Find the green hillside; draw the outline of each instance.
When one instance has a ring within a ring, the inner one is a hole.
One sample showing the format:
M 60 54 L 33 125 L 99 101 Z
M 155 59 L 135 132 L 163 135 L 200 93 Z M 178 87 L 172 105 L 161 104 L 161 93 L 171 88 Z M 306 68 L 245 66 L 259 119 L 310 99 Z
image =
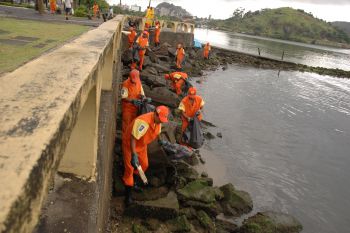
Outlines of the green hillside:
M 340 29 L 336 28 L 330 23 L 316 18 L 312 15 L 301 10 L 297 10 L 290 8 L 280 8 L 276 9 L 264 9 L 259 11 L 243 13 L 243 10 L 237 9 L 231 18 L 224 20 L 213 20 L 208 23 L 208 27 L 212 28 L 226 30 L 230 31 L 280 39 L 289 40 L 307 43 L 317 44 L 346 47 L 350 47 L 350 39 L 348 35 Z

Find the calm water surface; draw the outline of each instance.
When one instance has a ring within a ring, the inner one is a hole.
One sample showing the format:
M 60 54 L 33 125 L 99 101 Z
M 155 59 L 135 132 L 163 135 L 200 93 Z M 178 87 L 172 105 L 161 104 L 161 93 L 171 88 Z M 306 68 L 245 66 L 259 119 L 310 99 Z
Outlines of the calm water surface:
M 345 70 L 350 70 L 350 49 L 340 49 L 322 46 L 312 45 L 302 43 L 279 40 L 245 35 L 233 33 L 216 31 L 204 29 L 195 29 L 195 38 L 203 42 L 209 42 L 213 45 L 224 48 L 256 55 L 258 54 L 258 48 L 260 48 L 262 56 L 278 59 L 281 59 L 283 51 L 285 51 L 284 60 L 295 62 L 312 66 L 317 66 L 329 68 L 337 68 Z
M 274 210 L 289 213 L 297 217 L 304 224 L 304 233 L 350 233 L 350 180 L 350 80 L 297 72 L 281 72 L 279 78 L 275 70 L 260 70 L 249 67 L 231 66 L 227 71 L 217 71 L 204 78 L 201 84 L 196 84 L 198 91 L 206 100 L 205 113 L 205 118 L 219 126 L 211 133 L 222 132 L 223 138 L 209 141 L 205 149 L 212 151 L 214 155 L 207 157 L 209 167 L 211 159 L 216 162 L 210 173 L 219 174 L 216 179 L 217 183 L 232 182 L 239 188 L 248 191 L 254 200 L 254 212 L 264 210 Z

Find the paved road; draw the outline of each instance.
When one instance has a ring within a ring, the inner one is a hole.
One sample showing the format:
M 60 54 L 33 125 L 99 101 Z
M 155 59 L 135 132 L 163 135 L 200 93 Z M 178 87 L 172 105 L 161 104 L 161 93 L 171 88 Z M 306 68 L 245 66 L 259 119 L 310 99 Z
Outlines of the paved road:
M 23 8 L 19 7 L 14 7 L 4 6 L 0 5 L 0 17 L 11 17 L 21 19 L 35 20 L 49 22 L 57 22 L 66 23 L 77 24 L 96 27 L 103 23 L 103 19 L 102 18 L 97 20 L 88 20 L 87 18 L 75 17 L 69 17 L 69 20 L 65 20 L 64 14 L 60 15 L 52 15 L 48 13 L 43 15 L 41 15 L 36 11 L 32 9 Z

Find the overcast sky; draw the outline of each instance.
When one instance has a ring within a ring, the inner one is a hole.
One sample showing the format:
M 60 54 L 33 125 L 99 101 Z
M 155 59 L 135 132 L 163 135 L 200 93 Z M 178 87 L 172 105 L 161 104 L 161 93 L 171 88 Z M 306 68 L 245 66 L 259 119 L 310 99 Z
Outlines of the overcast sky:
M 253 11 L 265 8 L 291 7 L 305 10 L 306 12 L 310 12 L 317 17 L 329 21 L 346 21 L 350 22 L 350 0 L 166 0 L 166 1 L 182 7 L 195 16 L 202 17 L 208 17 L 210 14 L 214 18 L 224 19 L 230 17 L 230 16 L 236 8 L 241 7 Z M 139 5 L 144 10 L 148 4 L 149 0 L 122 0 L 122 4 L 126 4 L 130 5 L 135 4 Z M 156 6 L 165 0 L 152 0 L 152 6 Z M 119 4 L 119 0 L 106 0 L 111 4 Z

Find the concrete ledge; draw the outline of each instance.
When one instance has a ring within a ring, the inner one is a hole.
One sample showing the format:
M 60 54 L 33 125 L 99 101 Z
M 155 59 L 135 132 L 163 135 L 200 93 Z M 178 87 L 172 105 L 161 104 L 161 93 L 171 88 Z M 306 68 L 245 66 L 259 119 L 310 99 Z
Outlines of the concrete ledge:
M 74 127 L 92 89 L 96 91 L 96 109 L 99 109 L 101 91 L 103 86 L 110 90 L 112 77 L 105 77 L 110 84 L 104 83 L 105 64 L 110 62 L 104 58 L 110 54 L 114 62 L 116 56 L 115 52 L 118 48 L 120 39 L 120 29 L 124 19 L 121 15 L 103 24 L 98 28 L 90 31 L 75 40 L 48 54 L 44 55 L 9 74 L 0 78 L 1 83 L 0 90 L 0 171 L 0 232 L 32 232 L 37 222 L 41 207 L 47 193 L 49 181 L 56 171 L 62 158 Z M 86 178 L 94 179 L 96 170 L 91 167 L 91 177 Z M 95 118 L 98 119 L 98 110 L 97 112 Z

